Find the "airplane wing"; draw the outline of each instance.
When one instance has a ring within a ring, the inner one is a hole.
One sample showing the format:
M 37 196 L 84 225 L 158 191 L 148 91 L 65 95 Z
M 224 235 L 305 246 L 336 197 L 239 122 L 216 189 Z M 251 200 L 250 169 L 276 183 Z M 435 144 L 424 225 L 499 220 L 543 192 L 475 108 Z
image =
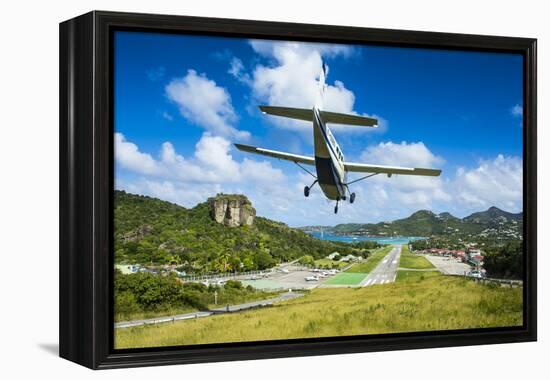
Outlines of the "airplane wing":
M 239 144 L 234 144 L 239 150 L 250 153 L 276 158 L 293 162 L 311 165 L 315 165 L 315 159 L 312 157 L 294 154 L 255 147 L 247 145 Z
M 324 121 L 328 123 L 344 124 L 349 125 L 361 126 L 378 127 L 378 120 L 373 118 L 365 117 L 357 115 L 337 113 L 333 112 L 324 111 L 320 111 L 321 116 Z
M 409 175 L 428 176 L 438 176 L 441 174 L 441 170 L 437 169 L 417 168 L 401 167 L 392 166 L 376 165 L 365 164 L 359 163 L 353 163 L 345 162 L 344 165 L 346 171 L 351 172 L 374 173 L 381 173 L 390 175 L 395 174 Z
M 286 117 L 306 121 L 313 121 L 313 114 L 312 109 L 305 109 L 285 107 L 269 106 L 259 106 L 260 110 L 264 113 L 272 115 Z

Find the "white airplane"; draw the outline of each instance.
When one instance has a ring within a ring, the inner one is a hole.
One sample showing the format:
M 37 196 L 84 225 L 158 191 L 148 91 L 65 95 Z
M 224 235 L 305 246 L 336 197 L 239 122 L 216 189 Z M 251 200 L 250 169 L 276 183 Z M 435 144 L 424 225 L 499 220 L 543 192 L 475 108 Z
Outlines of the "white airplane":
M 343 153 L 336 141 L 327 124 L 331 123 L 369 127 L 377 127 L 378 119 L 350 114 L 335 113 L 323 110 L 323 100 L 326 87 L 325 82 L 328 71 L 328 67 L 323 63 L 318 80 L 319 90 L 315 105 L 310 109 L 306 109 L 272 106 L 259 106 L 260 110 L 265 114 L 273 115 L 312 122 L 313 126 L 314 146 L 314 157 L 294 154 L 240 144 L 234 144 L 241 151 L 272 157 L 293 162 L 316 179 L 311 186 L 305 186 L 304 195 L 308 197 L 313 186 L 318 183 L 326 197 L 331 200 L 337 200 L 334 212 L 338 213 L 338 201 L 347 199 L 347 193 L 351 204 L 355 201 L 355 193 L 350 192 L 349 185 L 379 174 L 385 174 L 390 178 L 393 174 L 427 176 L 440 176 L 441 170 L 433 169 L 375 165 L 362 163 L 345 162 Z M 363 177 L 347 182 L 347 172 L 371 173 Z M 305 168 L 302 164 L 315 166 L 317 176 Z
M 316 276 L 308 276 L 304 278 L 306 282 L 307 281 L 317 281 L 320 279 Z

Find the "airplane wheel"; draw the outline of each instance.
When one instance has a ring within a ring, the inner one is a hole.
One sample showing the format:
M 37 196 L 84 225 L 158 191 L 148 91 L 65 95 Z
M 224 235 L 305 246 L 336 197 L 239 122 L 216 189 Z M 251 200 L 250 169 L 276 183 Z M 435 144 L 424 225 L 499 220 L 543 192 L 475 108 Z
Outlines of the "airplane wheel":
M 336 205 L 334 209 L 334 213 L 337 214 L 338 210 L 338 205 Z
M 307 197 L 309 196 L 310 192 L 310 188 L 307 186 L 305 186 L 304 189 L 304 196 Z
M 350 204 L 353 204 L 355 199 L 356 194 L 355 193 L 351 193 L 350 196 Z

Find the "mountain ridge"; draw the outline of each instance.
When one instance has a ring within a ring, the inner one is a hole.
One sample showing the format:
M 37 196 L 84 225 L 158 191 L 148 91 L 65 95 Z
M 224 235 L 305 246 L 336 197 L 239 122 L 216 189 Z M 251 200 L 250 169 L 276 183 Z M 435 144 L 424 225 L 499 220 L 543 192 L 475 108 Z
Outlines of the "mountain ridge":
M 381 236 L 397 235 L 406 236 L 427 236 L 457 233 L 475 234 L 488 233 L 497 232 L 501 229 L 508 228 L 510 234 L 520 233 L 523 221 L 523 213 L 513 213 L 502 210 L 492 205 L 486 210 L 473 213 L 463 218 L 459 218 L 448 212 L 443 212 L 436 214 L 429 210 L 419 210 L 405 218 L 375 223 L 345 223 L 332 226 L 311 226 L 299 227 L 299 229 L 310 232 L 322 229 L 326 232 L 333 232 L 339 234 L 347 234 Z

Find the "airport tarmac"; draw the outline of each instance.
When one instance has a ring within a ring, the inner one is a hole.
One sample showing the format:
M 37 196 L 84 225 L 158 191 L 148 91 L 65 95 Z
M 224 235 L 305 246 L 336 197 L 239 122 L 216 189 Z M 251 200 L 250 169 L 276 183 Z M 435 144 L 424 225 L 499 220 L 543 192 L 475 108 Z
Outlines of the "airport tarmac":
M 317 287 L 322 280 L 316 281 L 306 281 L 305 278 L 317 274 L 307 270 L 298 270 L 287 273 L 279 272 L 271 273 L 266 277 L 253 280 L 249 279 L 241 280 L 243 284 L 252 286 L 252 287 L 263 290 L 301 289 L 311 289 Z
M 451 275 L 466 275 L 473 268 L 469 265 L 460 261 L 453 257 L 436 256 L 430 255 L 424 255 L 441 273 Z

